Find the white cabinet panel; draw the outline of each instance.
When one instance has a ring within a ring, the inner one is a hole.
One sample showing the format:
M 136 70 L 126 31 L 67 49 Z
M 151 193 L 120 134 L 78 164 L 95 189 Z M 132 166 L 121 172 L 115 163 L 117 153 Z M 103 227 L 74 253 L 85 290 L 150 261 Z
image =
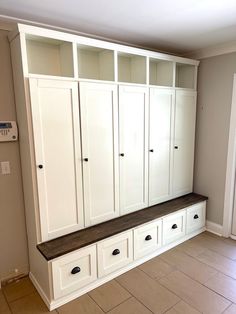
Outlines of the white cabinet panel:
M 176 91 L 175 119 L 174 149 L 173 177 L 173 196 L 177 196 L 191 192 L 192 192 L 193 174 L 194 152 L 195 129 L 196 111 L 196 92 L 186 91 Z
M 171 164 L 172 143 L 171 139 L 172 135 L 174 96 L 174 91 L 167 89 L 150 88 L 150 110 L 149 114 L 150 118 L 149 147 L 149 205 L 153 205 L 166 200 L 170 198 L 171 190 L 171 186 L 170 182 L 171 178 L 170 168 Z
M 30 79 L 30 91 L 33 125 L 36 163 L 37 170 L 38 192 L 42 242 L 79 229 L 84 226 L 83 219 L 83 204 L 81 175 L 80 150 L 79 111 L 78 104 L 78 95 L 77 84 L 73 82 L 37 79 Z
M 52 262 L 52 272 L 53 286 L 54 298 L 57 299 L 85 286 L 97 279 L 97 274 L 96 251 L 96 245 L 82 249 L 79 250 L 61 257 Z
M 148 165 L 147 161 L 148 155 L 147 147 L 148 141 L 148 134 L 147 130 L 148 124 L 148 114 L 147 89 L 143 87 L 123 86 L 119 86 L 119 118 L 120 146 L 119 150 L 120 156 L 120 202 L 121 214 L 126 214 L 145 207 L 148 205 L 148 188 L 147 183 L 148 175 Z
M 181 238 L 185 235 L 186 229 L 186 212 L 185 210 L 175 213 L 163 218 L 163 245 L 166 245 L 175 241 Z
M 119 186 L 118 181 L 118 116 L 117 89 L 116 85 L 95 83 L 80 83 L 80 100 L 81 114 L 82 136 L 83 169 L 84 181 L 84 195 L 85 217 L 85 225 L 88 226 L 107 220 L 114 218 L 119 215 L 119 194 L 118 190 Z
M 102 241 L 97 244 L 98 264 L 98 277 L 102 277 L 123 267 L 127 265 L 132 262 L 133 258 L 133 241 L 132 230 L 127 231 L 129 232 L 122 233 L 115 236 Z
M 137 227 L 134 231 L 134 259 L 142 258 L 143 257 L 155 251 L 162 246 L 162 222 L 161 218 L 160 220 L 148 223 L 143 226 Z
M 205 226 L 206 214 L 206 202 L 202 202 L 197 204 L 196 204 L 188 208 L 187 209 L 187 234 L 191 233 Z

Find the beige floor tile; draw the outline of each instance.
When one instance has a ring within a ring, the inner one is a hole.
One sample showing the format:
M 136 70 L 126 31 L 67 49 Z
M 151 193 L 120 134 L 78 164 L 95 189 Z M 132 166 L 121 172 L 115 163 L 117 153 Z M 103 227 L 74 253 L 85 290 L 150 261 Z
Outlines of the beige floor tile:
M 187 303 L 199 311 L 205 314 L 218 314 L 222 312 L 232 303 L 210 290 L 199 283 L 193 280 L 184 274 L 178 271 L 175 271 L 164 277 L 158 281 L 167 288 L 172 291 L 181 298 Z
M 163 287 L 156 281 L 150 277 L 140 270 L 136 268 L 121 276 L 116 279 L 120 284 L 124 287 L 143 304 L 150 310 L 154 313 L 163 313 L 169 309 L 173 306 L 179 301 L 178 297 Z
M 156 257 L 145 263 L 139 266 L 140 269 L 146 273 L 146 274 L 155 279 L 159 279 L 173 271 L 175 268 L 167 263 L 159 257 Z
M 118 283 L 114 280 L 111 281 L 97 288 L 90 292 L 89 293 L 90 297 L 106 312 L 110 311 L 112 309 L 126 300 L 132 296 Z
M 192 257 L 196 257 L 201 254 L 206 250 L 206 248 L 199 244 L 193 239 L 194 240 L 189 240 L 177 246 L 176 249 L 181 251 Z
M 10 302 L 16 300 L 20 298 L 31 294 L 36 291 L 33 285 L 28 277 L 25 277 L 16 282 L 10 284 L 3 287 L 3 291 L 6 298 L 8 302 Z
M 227 275 L 235 279 L 236 279 L 236 261 L 234 261 L 223 256 L 217 253 L 210 250 L 206 250 L 205 252 L 201 254 L 197 257 L 196 258 L 200 261 L 218 270 L 226 275 Z
M 57 311 L 60 314 L 104 314 L 104 313 L 99 307 L 89 296 L 89 295 L 86 294 L 82 296 L 58 308 Z
M 56 314 L 55 310 L 50 312 L 38 294 L 39 293 L 33 293 L 33 294 L 23 297 L 17 300 L 10 303 L 10 307 L 12 311 L 13 314 L 43 314 L 47 313 Z
M 235 243 L 234 245 L 229 242 L 223 241 L 221 237 L 213 236 L 206 233 L 202 233 L 204 234 L 199 235 L 199 237 L 195 238 L 195 241 L 204 247 L 205 247 L 218 253 L 228 258 L 235 260 L 236 258 L 236 247 Z
M 11 313 L 9 307 L 5 298 L 2 292 L 0 290 L 0 313 L 3 314 L 9 314 Z
M 130 298 L 130 299 L 121 304 L 117 307 L 110 311 L 109 314 L 153 314 L 149 310 L 136 299 L 134 298 Z
M 220 294 L 231 301 L 235 303 L 236 303 L 236 280 L 223 274 L 219 273 L 217 275 L 213 276 L 210 280 L 205 283 L 205 285 L 219 294 Z
M 183 301 L 181 301 L 177 304 L 171 309 L 164 314 L 199 314 L 201 313 Z
M 213 276 L 217 274 L 217 271 L 209 266 L 182 252 L 176 249 L 169 251 L 161 255 L 161 258 L 166 262 L 175 267 L 186 274 L 193 279 L 198 281 L 202 283 L 204 283 Z
M 225 312 L 222 313 L 224 314 L 235 314 L 236 312 L 236 304 L 232 304 Z

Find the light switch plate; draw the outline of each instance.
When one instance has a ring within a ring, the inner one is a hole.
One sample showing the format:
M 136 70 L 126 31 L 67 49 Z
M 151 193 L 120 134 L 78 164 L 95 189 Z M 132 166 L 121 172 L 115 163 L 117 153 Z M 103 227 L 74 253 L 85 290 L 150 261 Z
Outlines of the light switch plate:
M 1 163 L 1 173 L 4 175 L 10 174 L 11 173 L 10 168 L 10 162 L 8 161 L 4 161 L 2 162 Z

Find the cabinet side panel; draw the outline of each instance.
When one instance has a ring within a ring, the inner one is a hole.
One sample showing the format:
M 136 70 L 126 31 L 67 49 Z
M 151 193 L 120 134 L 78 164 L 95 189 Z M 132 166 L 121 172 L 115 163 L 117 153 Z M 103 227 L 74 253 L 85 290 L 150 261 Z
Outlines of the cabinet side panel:
M 49 276 L 47 263 L 38 251 L 35 245 L 42 239 L 39 230 L 38 203 L 36 191 L 36 178 L 33 169 L 34 162 L 33 145 L 31 116 L 29 104 L 27 83 L 23 76 L 22 63 L 22 44 L 23 39 L 19 34 L 11 43 L 11 52 L 13 69 L 14 85 L 16 105 L 17 115 L 17 120 L 19 128 L 19 134 L 20 148 L 22 172 L 23 179 L 24 197 L 26 217 L 30 267 L 30 271 L 48 298 L 50 298 Z

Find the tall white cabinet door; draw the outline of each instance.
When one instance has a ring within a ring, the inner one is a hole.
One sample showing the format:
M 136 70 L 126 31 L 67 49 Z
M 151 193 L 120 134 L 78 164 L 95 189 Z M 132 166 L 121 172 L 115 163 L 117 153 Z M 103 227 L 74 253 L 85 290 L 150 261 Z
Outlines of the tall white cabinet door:
M 196 92 L 178 90 L 180 91 L 176 91 L 175 117 L 174 148 L 173 171 L 173 196 L 179 196 L 188 193 L 192 192 L 193 176 L 194 153 L 195 131 L 196 109 Z
M 88 83 L 82 82 L 80 85 L 80 106 L 81 110 L 82 142 L 83 164 L 84 186 L 85 222 L 86 226 L 96 224 L 119 216 L 119 208 L 118 157 L 118 114 L 117 91 L 117 86 L 109 84 L 93 83 Z
M 166 200 L 170 198 L 171 192 L 171 173 L 170 173 L 172 145 L 171 140 L 172 136 L 173 114 L 175 92 L 170 89 L 150 88 L 150 101 L 149 124 L 150 128 L 149 135 L 149 205 L 153 205 Z
M 35 152 L 37 180 L 38 186 L 39 210 L 42 237 L 42 241 L 48 240 L 77 230 L 84 226 L 83 215 L 83 203 L 80 146 L 79 112 L 78 101 L 78 90 L 77 83 L 65 81 L 37 79 L 30 79 L 30 91 Z
M 148 206 L 148 135 L 148 93 L 146 87 L 126 86 L 119 86 L 119 123 L 120 145 L 119 149 L 120 161 L 120 204 L 121 214 L 126 214 Z

